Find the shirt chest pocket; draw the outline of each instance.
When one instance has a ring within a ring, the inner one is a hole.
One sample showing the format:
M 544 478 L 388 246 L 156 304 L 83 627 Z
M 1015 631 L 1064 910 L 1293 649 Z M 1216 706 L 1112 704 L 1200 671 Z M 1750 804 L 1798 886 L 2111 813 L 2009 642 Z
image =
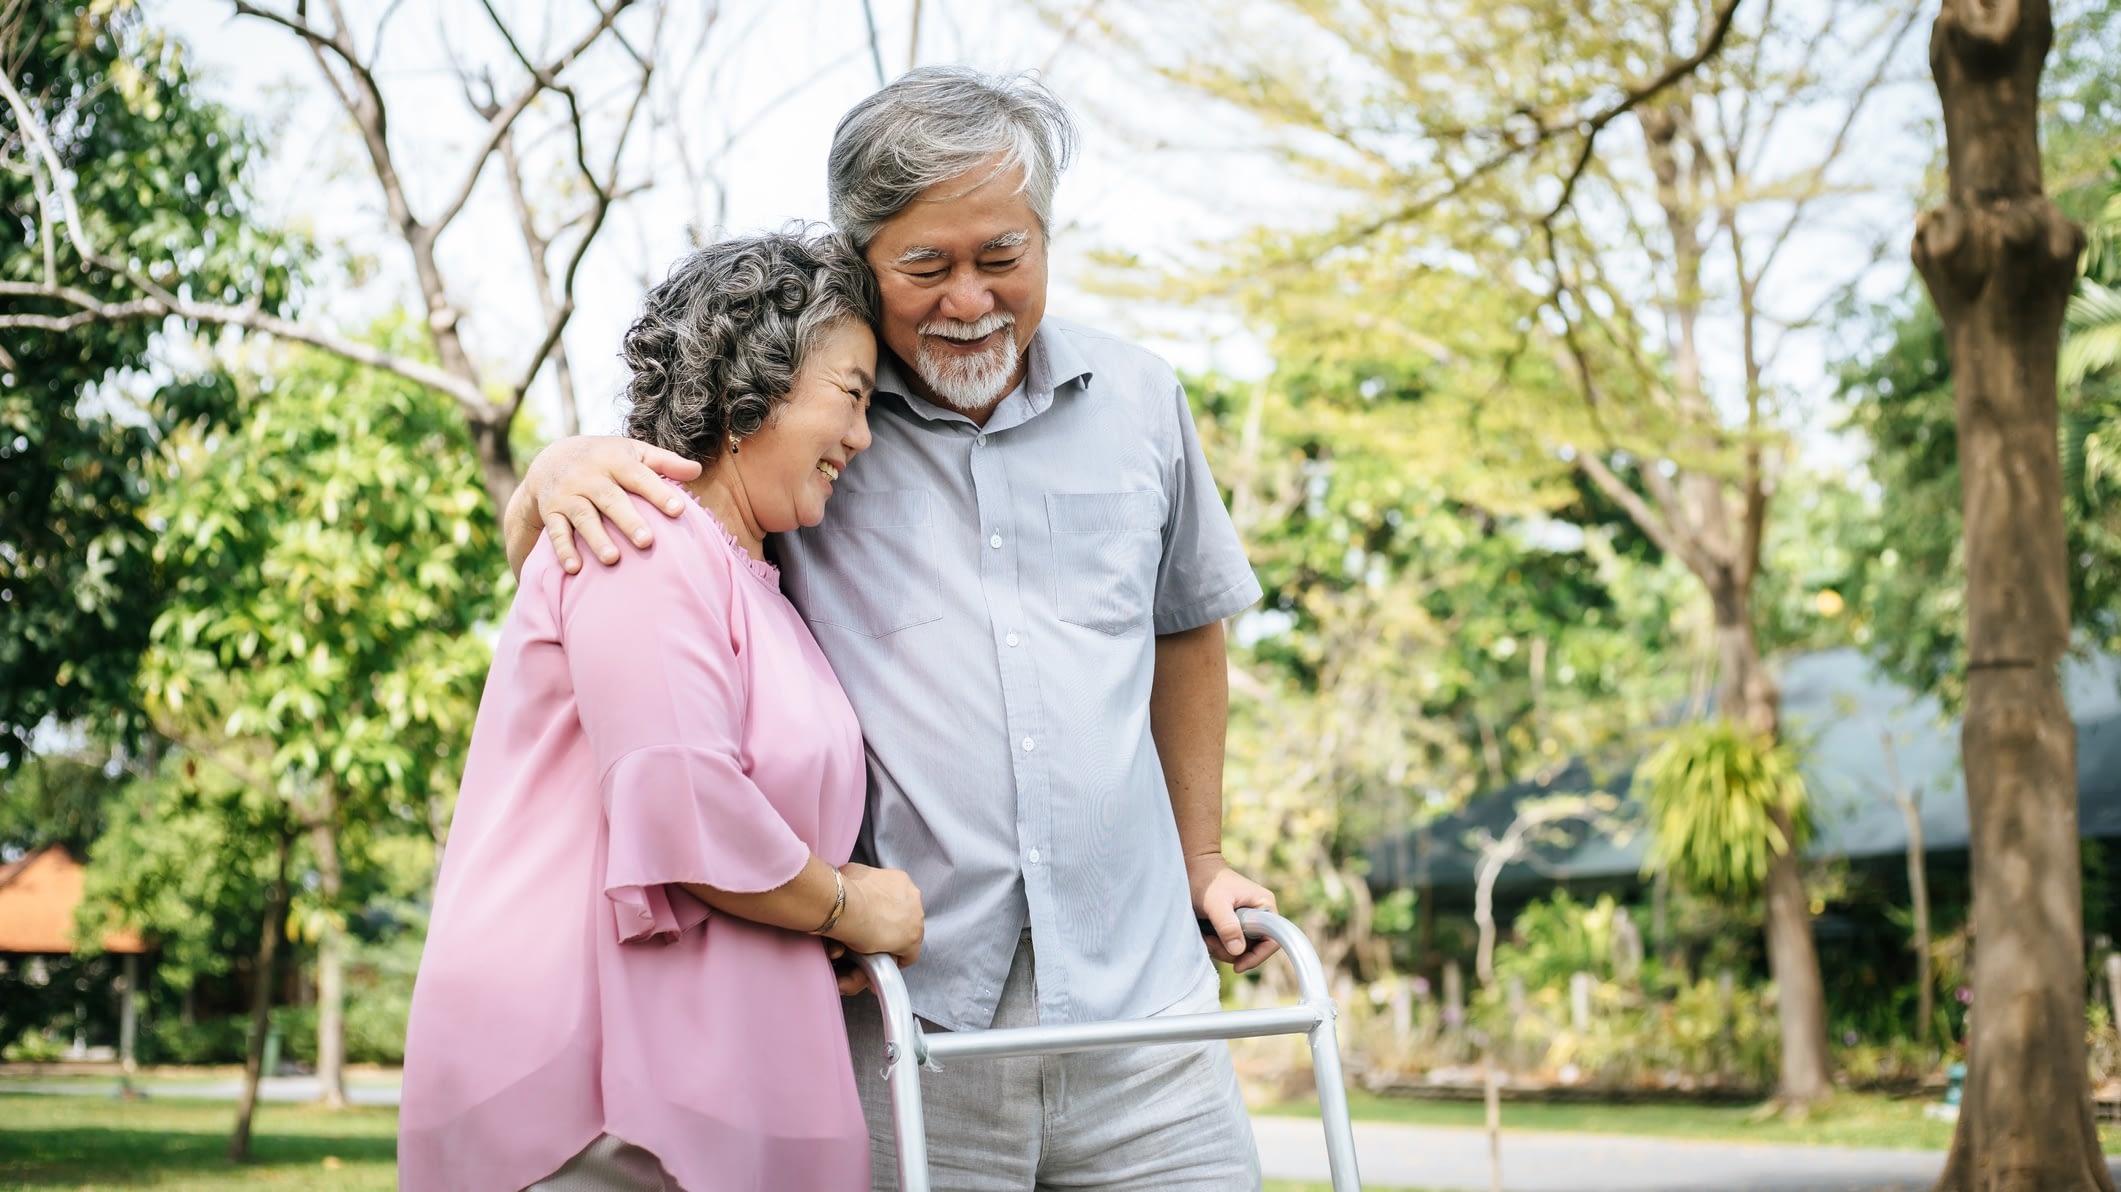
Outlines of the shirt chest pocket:
M 880 638 L 940 618 L 940 598 L 930 496 L 924 489 L 840 493 L 831 501 L 822 526 L 805 534 L 812 558 L 803 571 L 803 611 L 808 619 Z
M 1111 493 L 1049 494 L 1046 501 L 1053 556 L 1056 610 L 1061 620 L 1116 637 L 1151 625 L 1154 587 L 1162 546 L 1163 498 L 1156 490 Z

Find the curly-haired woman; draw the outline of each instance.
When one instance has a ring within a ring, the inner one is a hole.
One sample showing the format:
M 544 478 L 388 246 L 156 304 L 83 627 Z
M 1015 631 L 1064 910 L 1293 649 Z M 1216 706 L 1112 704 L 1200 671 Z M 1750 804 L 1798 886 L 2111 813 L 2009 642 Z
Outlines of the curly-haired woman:
M 722 241 L 681 260 L 626 335 L 630 436 L 701 464 L 679 523 L 626 566 L 565 573 L 547 544 L 531 556 L 497 646 L 448 843 L 408 1032 L 399 1159 L 404 1189 L 864 1189 L 871 1166 L 827 946 L 918 957 L 923 922 L 919 895 L 903 872 L 847 863 L 863 808 L 864 766 L 859 726 L 803 621 L 780 594 L 764 537 L 820 521 L 837 475 L 870 442 L 865 413 L 876 367 L 874 282 L 857 256 L 835 239 L 791 232 Z

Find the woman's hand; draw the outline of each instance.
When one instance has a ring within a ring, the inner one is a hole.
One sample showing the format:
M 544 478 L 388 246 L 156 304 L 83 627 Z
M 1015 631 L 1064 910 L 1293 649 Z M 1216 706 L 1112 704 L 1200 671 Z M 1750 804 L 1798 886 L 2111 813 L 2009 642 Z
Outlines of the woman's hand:
M 877 868 L 850 862 L 839 870 L 847 892 L 847 904 L 837 925 L 827 936 L 855 952 L 888 953 L 902 966 L 909 966 L 918 960 L 924 933 L 924 917 L 920 893 L 904 870 Z M 843 978 L 843 993 L 847 983 Z
M 672 517 L 681 511 L 685 502 L 661 478 L 687 482 L 700 474 L 700 464 L 643 442 L 625 437 L 577 436 L 559 440 L 539 452 L 519 485 L 502 520 L 509 564 L 518 574 L 541 533 L 549 535 L 564 571 L 573 575 L 582 565 L 574 540 L 577 534 L 602 564 L 613 564 L 619 557 L 603 522 L 608 519 L 615 530 L 643 548 L 650 544 L 653 535 L 628 499 L 628 492 L 641 496 Z

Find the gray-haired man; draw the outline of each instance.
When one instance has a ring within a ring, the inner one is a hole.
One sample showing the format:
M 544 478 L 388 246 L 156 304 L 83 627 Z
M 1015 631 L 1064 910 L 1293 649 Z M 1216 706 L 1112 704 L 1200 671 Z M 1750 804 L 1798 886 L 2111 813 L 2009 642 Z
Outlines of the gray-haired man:
M 946 67 L 914 71 L 855 107 L 838 126 L 828 163 L 832 216 L 879 275 L 887 348 L 871 419 L 874 446 L 843 477 L 824 523 L 778 542 L 784 585 L 830 659 L 863 723 L 871 776 L 863 858 L 911 873 L 929 909 L 925 959 L 905 974 L 919 1016 L 942 1030 L 1085 1021 L 1212 1009 L 1218 988 L 1209 954 L 1250 969 L 1272 946 L 1245 947 L 1234 908 L 1275 905 L 1270 893 L 1230 869 L 1221 857 L 1221 786 L 1227 694 L 1222 622 L 1260 594 L 1207 468 L 1182 389 L 1167 364 L 1118 339 L 1044 318 L 1051 191 L 1074 146 L 1066 110 L 1036 82 Z M 1257 1159 L 1225 1045 L 1217 1043 L 958 1064 L 923 1079 L 936 1183 L 947 1188 L 1239 1188 L 1259 1185 Z M 667 499 L 649 467 L 683 472 L 683 464 L 628 440 L 575 440 L 539 456 L 507 517 L 512 560 L 526 555 L 542 524 L 572 571 L 576 531 L 601 559 L 615 559 L 601 518 L 640 541 L 647 535 L 621 490 Z M 895 1183 L 875 1005 L 866 996 L 846 1003 L 880 1188 Z M 1215 928 L 1204 949 L 1195 913 Z

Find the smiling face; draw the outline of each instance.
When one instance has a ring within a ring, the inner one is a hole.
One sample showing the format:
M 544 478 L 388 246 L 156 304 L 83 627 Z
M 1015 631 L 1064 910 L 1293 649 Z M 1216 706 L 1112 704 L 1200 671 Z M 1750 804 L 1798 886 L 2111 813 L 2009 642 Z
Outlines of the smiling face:
M 932 187 L 883 225 L 863 252 L 878 279 L 883 304 L 882 339 L 912 372 L 919 397 L 982 418 L 1025 376 L 1029 344 L 1044 311 L 1047 277 L 1045 234 L 1023 190 L 1021 168 L 996 173 L 984 166 Z
M 866 416 L 876 373 L 877 340 L 866 325 L 849 317 L 826 327 L 805 357 L 793 387 L 758 432 L 742 440 L 739 452 L 722 456 L 715 471 L 727 473 L 728 488 L 740 494 L 744 519 L 764 535 L 820 524 L 840 471 L 871 442 Z

